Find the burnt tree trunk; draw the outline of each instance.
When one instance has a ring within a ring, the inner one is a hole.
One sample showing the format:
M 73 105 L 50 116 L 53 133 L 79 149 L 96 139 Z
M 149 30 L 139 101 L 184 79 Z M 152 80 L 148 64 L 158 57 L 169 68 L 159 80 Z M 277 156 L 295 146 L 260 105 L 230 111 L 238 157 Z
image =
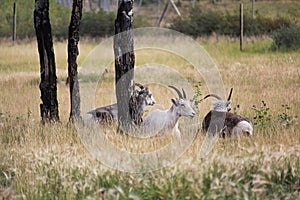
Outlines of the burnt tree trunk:
M 134 88 L 133 84 L 134 72 L 135 57 L 134 53 L 133 34 L 133 10 L 133 0 L 119 0 L 118 4 L 118 8 L 117 17 L 115 21 L 114 51 L 115 59 L 115 74 L 116 94 L 118 109 L 118 121 L 119 129 L 123 130 L 129 128 L 132 123 L 132 118 L 129 113 L 129 100 Z
M 43 122 L 50 121 L 58 121 L 59 119 L 58 103 L 57 98 L 57 80 L 56 73 L 55 58 L 52 39 L 50 19 L 49 18 L 49 0 L 35 0 L 34 21 L 35 28 L 38 46 L 38 49 L 40 61 L 40 74 L 41 78 L 40 87 L 42 104 L 40 104 L 40 109 L 41 117 Z
M 68 48 L 68 75 L 70 94 L 70 101 L 71 107 L 69 120 L 74 123 L 74 120 L 78 120 L 81 119 L 80 112 L 80 96 L 78 79 L 77 62 L 77 57 L 79 54 L 78 46 L 79 38 L 79 28 L 81 20 L 82 14 L 82 0 L 73 0 L 73 6 L 70 24 L 69 27 Z

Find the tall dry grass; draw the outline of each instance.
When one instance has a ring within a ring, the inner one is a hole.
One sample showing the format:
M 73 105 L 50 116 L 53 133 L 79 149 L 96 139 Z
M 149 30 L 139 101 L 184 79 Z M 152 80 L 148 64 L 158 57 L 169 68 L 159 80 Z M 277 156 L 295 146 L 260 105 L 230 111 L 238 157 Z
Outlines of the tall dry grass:
M 115 170 L 94 159 L 80 139 L 74 127 L 67 124 L 69 112 L 69 92 L 65 84 L 66 72 L 66 43 L 54 43 L 58 70 L 58 98 L 61 123 L 41 125 L 39 114 L 40 95 L 38 87 L 39 81 L 38 57 L 35 42 L 20 43 L 13 46 L 3 40 L 1 44 L 0 86 L 1 90 L 0 113 L 0 198 L 41 199 L 166 199 L 298 199 L 300 192 L 300 144 L 299 119 L 300 85 L 299 65 L 300 61 L 299 52 L 270 52 L 266 49 L 270 43 L 267 39 L 254 39 L 246 44 L 244 52 L 238 52 L 238 42 L 227 38 L 198 40 L 208 51 L 217 65 L 227 91 L 230 87 L 234 88 L 232 105 L 238 113 L 247 116 L 253 120 L 259 113 L 252 108 L 253 104 L 260 110 L 264 110 L 260 101 L 264 100 L 270 109 L 266 111 L 271 120 L 263 127 L 255 125 L 254 136 L 250 138 L 244 137 L 237 139 L 230 138 L 218 141 L 210 153 L 200 158 L 199 153 L 205 138 L 200 132 L 183 155 L 170 166 L 147 173 L 128 173 Z M 127 136 L 117 134 L 115 127 L 106 133 L 107 139 L 122 149 L 135 152 L 148 151 L 162 147 L 173 139 L 167 137 L 162 140 L 155 138 L 147 143 Z M 149 62 L 147 56 L 153 55 L 167 64 L 185 72 L 196 82 L 203 79 L 194 75 L 186 62 L 164 52 L 151 52 L 147 51 L 136 51 L 137 65 Z M 114 79 L 108 77 L 106 81 L 100 82 L 95 95 L 95 107 L 112 102 L 111 93 Z M 151 89 L 159 104 L 167 108 L 170 104 L 172 93 L 157 85 L 151 85 Z M 80 45 L 79 66 L 83 64 L 84 59 L 95 44 L 84 40 Z M 200 120 L 211 107 L 211 101 L 203 101 L 199 107 Z M 113 65 L 108 68 L 108 76 L 113 75 Z M 291 121 L 284 121 L 281 116 L 284 112 Z M 200 90 L 204 93 L 208 92 L 204 82 Z M 281 104 L 288 105 L 292 109 L 285 109 Z M 87 83 L 83 78 L 81 85 Z

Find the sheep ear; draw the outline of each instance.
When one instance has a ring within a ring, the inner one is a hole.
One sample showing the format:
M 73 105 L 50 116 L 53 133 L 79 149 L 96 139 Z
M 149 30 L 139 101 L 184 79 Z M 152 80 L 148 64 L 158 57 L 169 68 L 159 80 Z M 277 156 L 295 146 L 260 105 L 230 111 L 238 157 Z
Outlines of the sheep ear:
M 171 100 L 174 105 L 177 106 L 178 106 L 178 103 L 176 99 L 172 98 Z

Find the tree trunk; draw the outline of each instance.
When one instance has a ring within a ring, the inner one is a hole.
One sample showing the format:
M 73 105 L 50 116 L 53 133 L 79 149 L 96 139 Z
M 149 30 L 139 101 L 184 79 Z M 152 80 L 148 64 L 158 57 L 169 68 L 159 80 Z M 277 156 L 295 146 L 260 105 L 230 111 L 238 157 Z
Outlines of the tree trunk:
M 90 11 L 94 10 L 93 9 L 92 0 L 89 0 L 89 3 Z
M 81 119 L 80 112 L 80 96 L 78 79 L 77 62 L 77 57 L 79 54 L 78 46 L 79 38 L 79 28 L 81 20 L 82 14 L 82 0 L 73 0 L 73 6 L 70 24 L 69 27 L 68 48 L 68 73 L 70 92 L 70 99 L 71 107 L 69 120 L 74 123 L 74 120 L 78 120 Z
M 49 18 L 49 0 L 35 0 L 34 21 L 35 28 L 38 46 L 39 55 L 40 61 L 40 70 L 41 80 L 40 84 L 41 96 L 42 104 L 40 104 L 40 108 L 41 116 L 43 122 L 50 121 L 58 121 L 59 119 L 58 103 L 57 98 L 57 80 L 56 73 L 55 58 L 52 39 L 50 19 Z
M 109 0 L 103 0 L 103 10 L 107 12 L 109 11 L 110 7 L 110 5 Z
M 101 0 L 98 0 L 98 8 L 100 12 L 101 9 Z
M 168 11 L 169 7 L 169 0 L 167 0 L 166 4 L 163 11 L 161 16 L 158 22 L 158 26 L 159 28 L 162 21 L 165 16 L 165 15 Z
M 118 109 L 118 120 L 119 130 L 124 130 L 124 127 L 128 132 L 128 129 L 132 123 L 132 118 L 129 114 L 129 100 L 134 88 L 133 82 L 134 74 L 134 68 L 135 60 L 133 39 L 133 35 L 132 31 L 133 27 L 133 0 L 119 0 L 118 4 L 118 8 L 117 17 L 115 21 L 114 51 L 115 57 L 115 74 L 116 94 Z

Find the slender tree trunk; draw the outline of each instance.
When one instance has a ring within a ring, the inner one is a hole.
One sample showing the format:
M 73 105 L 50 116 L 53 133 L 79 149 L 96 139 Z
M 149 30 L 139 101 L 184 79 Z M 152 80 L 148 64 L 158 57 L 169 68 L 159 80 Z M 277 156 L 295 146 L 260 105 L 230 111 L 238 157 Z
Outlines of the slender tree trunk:
M 158 26 L 159 28 L 162 21 L 165 16 L 165 15 L 168 11 L 169 7 L 169 0 L 167 0 L 166 4 L 163 11 L 161 16 L 158 22 Z
M 102 0 L 103 4 L 102 2 L 102 9 L 107 12 L 108 12 L 110 8 L 110 4 L 109 0 Z
M 94 10 L 93 9 L 92 0 L 89 0 L 89 3 L 90 11 Z
M 116 93 L 118 109 L 118 119 L 119 129 L 124 130 L 125 127 L 128 132 L 128 129 L 132 123 L 132 118 L 129 113 L 129 100 L 134 88 L 133 84 L 134 72 L 135 57 L 134 52 L 133 35 L 132 31 L 133 27 L 133 0 L 119 0 L 118 7 L 117 17 L 115 21 L 114 51 L 115 57 L 115 67 Z
M 35 28 L 38 46 L 39 55 L 40 61 L 40 69 L 41 81 L 40 85 L 41 95 L 42 104 L 40 104 L 40 108 L 41 116 L 43 122 L 50 121 L 58 121 L 59 119 L 58 103 L 57 98 L 57 80 L 56 73 L 55 58 L 52 39 L 50 19 L 49 18 L 49 0 L 35 0 L 34 21 Z
M 255 17 L 255 14 L 254 16 L 255 10 L 255 0 L 252 0 L 252 21 Z
M 70 24 L 69 27 L 68 48 L 68 74 L 70 90 L 70 101 L 71 105 L 70 116 L 69 120 L 72 121 L 81 119 L 80 112 L 80 96 L 79 87 L 77 66 L 77 57 L 79 54 L 78 46 L 79 38 L 79 30 L 82 14 L 82 0 L 73 0 L 73 6 Z

